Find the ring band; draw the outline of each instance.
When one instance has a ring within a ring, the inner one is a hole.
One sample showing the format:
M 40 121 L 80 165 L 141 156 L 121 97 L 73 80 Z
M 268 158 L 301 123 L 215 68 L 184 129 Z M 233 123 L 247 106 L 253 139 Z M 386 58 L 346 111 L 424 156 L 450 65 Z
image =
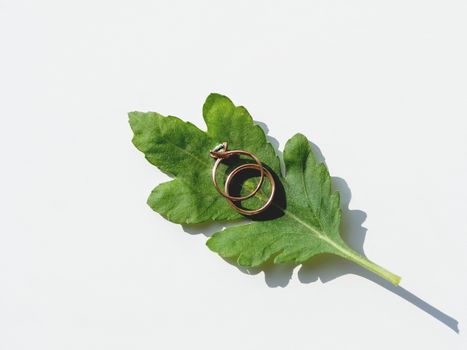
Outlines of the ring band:
M 217 191 L 223 196 L 228 199 L 235 201 L 241 201 L 250 198 L 256 194 L 260 189 L 263 182 L 264 176 L 264 169 L 262 166 L 260 160 L 256 156 L 249 152 L 241 150 L 233 150 L 231 151 L 225 151 L 221 152 L 222 156 L 217 158 L 212 170 L 212 180 Z M 219 165 L 223 160 L 228 158 L 233 155 L 245 155 L 251 157 L 255 161 L 257 166 L 260 171 L 260 179 L 257 186 L 254 191 L 247 195 L 238 197 L 234 196 L 230 196 L 229 194 L 223 192 L 220 188 L 217 181 L 216 176 L 217 170 Z
M 276 188 L 274 178 L 269 170 L 264 168 L 260 160 L 252 153 L 242 150 L 235 150 L 229 151 L 227 148 L 227 141 L 218 145 L 210 151 L 210 156 L 216 160 L 212 169 L 211 176 L 214 186 L 218 193 L 225 197 L 231 206 L 240 213 L 246 215 L 255 215 L 265 210 L 272 203 L 275 193 Z M 246 169 L 257 169 L 260 173 L 260 178 L 256 187 L 252 192 L 244 196 L 234 196 L 230 195 L 229 188 L 233 179 L 237 174 Z M 221 162 L 234 155 L 244 155 L 253 159 L 256 163 L 248 163 L 235 167 L 226 178 L 224 192 L 220 188 L 216 178 L 217 170 Z M 257 193 L 263 184 L 265 175 L 267 176 L 271 185 L 271 192 L 268 199 L 264 205 L 258 209 L 248 210 L 240 207 L 236 203 L 252 197 Z
M 275 182 L 273 177 L 271 173 L 268 169 L 262 167 L 257 164 L 244 164 L 235 168 L 227 177 L 225 184 L 225 193 L 230 197 L 226 197 L 231 206 L 236 210 L 242 214 L 247 215 L 254 215 L 259 213 L 265 210 L 271 204 L 274 197 L 275 191 Z M 271 185 L 271 192 L 268 199 L 265 204 L 261 207 L 257 209 L 250 210 L 244 209 L 236 205 L 235 202 L 231 198 L 229 191 L 229 187 L 232 180 L 237 174 L 246 169 L 256 169 L 260 171 L 263 170 L 265 175 L 267 176 Z

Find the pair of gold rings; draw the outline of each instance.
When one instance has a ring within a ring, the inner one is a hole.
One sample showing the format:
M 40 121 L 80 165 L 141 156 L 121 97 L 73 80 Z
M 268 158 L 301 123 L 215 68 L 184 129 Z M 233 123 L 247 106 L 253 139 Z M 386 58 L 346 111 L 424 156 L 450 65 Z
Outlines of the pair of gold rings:
M 269 207 L 273 200 L 275 192 L 275 182 L 273 177 L 269 170 L 264 167 L 259 159 L 252 153 L 242 150 L 228 150 L 227 142 L 218 145 L 210 151 L 210 156 L 216 160 L 212 169 L 212 180 L 215 188 L 230 204 L 235 210 L 244 215 L 253 215 L 261 213 Z M 247 195 L 243 196 L 232 196 L 229 189 L 233 179 L 238 174 L 247 169 L 254 169 L 259 171 L 260 175 L 259 181 L 255 189 Z M 227 177 L 225 182 L 224 191 L 220 188 L 216 178 L 217 170 L 221 162 L 234 155 L 241 155 L 248 156 L 256 162 L 254 163 L 248 163 L 240 165 L 233 169 Z M 237 203 L 252 197 L 259 191 L 264 181 L 264 176 L 267 177 L 271 185 L 270 194 L 267 201 L 260 208 L 251 210 L 244 209 L 237 205 Z

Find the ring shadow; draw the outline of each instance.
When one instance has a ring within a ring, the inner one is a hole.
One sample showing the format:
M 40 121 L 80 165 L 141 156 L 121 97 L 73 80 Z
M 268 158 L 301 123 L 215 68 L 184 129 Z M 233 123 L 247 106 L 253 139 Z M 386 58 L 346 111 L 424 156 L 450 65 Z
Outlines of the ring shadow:
M 351 274 L 365 278 L 399 296 L 447 326 L 455 332 L 459 334 L 458 321 L 401 286 L 396 286 L 367 270 L 351 262 L 336 256 L 328 254 L 321 254 L 302 264 L 297 274 L 300 283 L 307 284 L 319 281 L 326 283 L 344 275 Z M 363 210 L 351 210 L 349 206 L 351 199 L 351 190 L 344 179 L 337 177 L 332 177 L 333 189 L 340 192 L 342 213 L 341 236 L 353 249 L 364 256 L 366 256 L 363 248 L 367 230 L 363 225 L 367 215 Z M 237 268 L 242 272 L 249 275 L 256 275 L 264 271 L 265 282 L 270 288 L 286 287 L 291 279 L 296 265 L 291 263 L 281 264 L 275 264 L 270 260 L 258 268 L 247 268 L 239 266 L 234 259 L 223 259 Z M 215 233 L 233 225 L 249 221 L 244 219 L 233 222 L 217 222 L 192 225 L 182 225 L 184 231 L 191 234 L 197 234 L 201 233 L 208 237 Z M 310 142 L 316 157 L 318 161 L 326 162 L 318 146 Z M 285 193 L 281 194 L 284 188 L 274 173 L 274 178 L 279 186 L 280 198 L 273 201 L 284 201 L 281 205 L 285 205 Z M 251 218 L 255 220 L 268 220 L 280 216 L 277 212 L 273 212 L 262 216 Z M 271 142 L 272 137 L 267 137 L 277 151 L 279 145 L 278 141 Z M 267 133 L 267 128 L 264 124 L 260 123 L 263 128 Z

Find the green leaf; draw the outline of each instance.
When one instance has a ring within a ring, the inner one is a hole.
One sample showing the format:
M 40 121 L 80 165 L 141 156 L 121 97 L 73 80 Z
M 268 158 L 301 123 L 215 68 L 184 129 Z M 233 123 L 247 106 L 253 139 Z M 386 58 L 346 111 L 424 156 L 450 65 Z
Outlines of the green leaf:
M 285 174 L 281 172 L 279 159 L 261 128 L 255 124 L 245 107 L 236 107 L 227 97 L 212 93 L 204 103 L 203 114 L 207 127 L 207 133 L 190 124 L 175 117 L 164 117 L 156 113 L 129 112 L 131 127 L 134 133 L 133 144 L 144 153 L 148 161 L 175 179 L 155 187 L 148 199 L 150 207 L 172 222 L 184 224 L 235 220 L 242 218 L 215 189 L 211 180 L 212 159 L 208 152 L 218 143 L 227 141 L 230 149 L 243 149 L 255 154 L 277 177 L 285 193 L 285 202 L 274 201 L 273 205 L 280 214 L 268 220 L 251 220 L 247 223 L 230 227 L 213 235 L 207 242 L 208 248 L 225 258 L 236 258 L 239 265 L 251 267 L 260 265 L 271 259 L 276 263 L 292 262 L 298 265 L 321 253 L 334 254 L 355 262 L 395 284 L 399 284 L 400 278 L 352 250 L 342 239 L 339 232 L 341 217 L 339 193 L 332 190 L 332 180 L 325 165 L 317 161 L 309 142 L 305 136 L 298 133 L 287 142 L 283 154 Z M 257 207 L 267 200 L 267 184 L 248 204 Z M 251 178 L 243 184 L 247 192 L 256 186 Z M 224 164 L 219 174 L 229 172 L 229 164 Z

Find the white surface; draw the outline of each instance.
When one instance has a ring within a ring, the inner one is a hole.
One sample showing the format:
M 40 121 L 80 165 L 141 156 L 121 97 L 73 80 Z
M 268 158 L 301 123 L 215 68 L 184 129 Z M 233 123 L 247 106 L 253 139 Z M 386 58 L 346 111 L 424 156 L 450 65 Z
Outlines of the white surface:
M 467 47 L 467 6 L 465 1 L 157 1 L 36 1 L 0 0 L 0 160 L 0 349 L 6 349 L 334 349 L 466 349 L 467 310 L 467 188 Z M 249 276 L 205 248 L 207 227 L 184 228 L 166 221 L 144 204 L 152 187 L 168 178 L 146 162 L 132 144 L 126 111 L 151 110 L 179 116 L 202 127 L 201 106 L 209 92 L 221 92 L 247 107 L 256 119 L 265 123 L 281 148 L 296 131 L 306 134 L 321 150 L 334 177 L 339 188 L 351 187 L 350 211 L 346 210 L 345 236 L 357 250 L 367 229 L 364 249 L 369 258 L 401 276 L 403 289 L 391 288 L 357 268 L 336 259 L 321 259 L 302 269 L 275 268 Z

